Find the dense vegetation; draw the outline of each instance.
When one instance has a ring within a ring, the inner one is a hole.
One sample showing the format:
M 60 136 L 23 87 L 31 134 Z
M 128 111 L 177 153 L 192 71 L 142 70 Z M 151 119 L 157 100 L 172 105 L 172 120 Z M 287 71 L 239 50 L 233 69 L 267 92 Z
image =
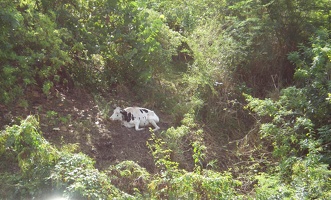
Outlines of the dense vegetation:
M 146 144 L 154 159 L 156 171 L 152 173 L 132 161 L 124 161 L 105 170 L 96 169 L 94 159 L 78 151 L 74 144 L 63 144 L 60 149 L 47 141 L 42 135 L 37 116 L 31 116 L 11 123 L 2 130 L 0 136 L 0 199 L 19 199 L 46 198 L 50 190 L 54 194 L 72 199 L 288 199 L 331 199 L 331 193 L 331 21 L 331 5 L 329 0 L 219 0 L 70 0 L 2 0 L 0 14 L 0 109 L 7 108 L 31 109 L 33 94 L 37 92 L 48 98 L 58 98 L 58 94 L 81 88 L 111 104 L 120 98 L 128 102 L 139 102 L 171 116 L 173 127 L 158 133 L 152 133 Z M 227 155 L 213 155 L 206 138 L 212 138 L 220 149 L 226 149 Z M 190 167 L 185 168 L 181 156 L 189 146 L 192 157 Z

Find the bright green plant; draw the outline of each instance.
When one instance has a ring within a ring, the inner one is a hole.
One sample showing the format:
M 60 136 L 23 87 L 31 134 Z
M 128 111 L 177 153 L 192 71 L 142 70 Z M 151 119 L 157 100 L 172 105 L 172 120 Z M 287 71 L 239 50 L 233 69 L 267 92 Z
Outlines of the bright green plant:
M 29 116 L 24 120 L 22 120 L 20 125 L 14 125 L 1 132 L 0 137 L 0 178 L 1 181 L 0 186 L 0 197 L 6 199 L 22 199 L 43 198 L 50 194 L 50 191 L 56 191 L 64 197 L 70 198 L 87 199 L 112 199 L 118 197 L 127 198 L 131 197 L 117 189 L 106 174 L 94 168 L 94 161 L 87 156 L 81 153 L 75 154 L 70 151 L 76 147 L 71 147 L 67 146 L 61 150 L 58 150 L 44 139 L 40 132 L 38 120 L 34 116 Z
M 297 52 L 294 52 L 289 55 L 289 59 L 297 66 L 297 70 L 294 75 L 294 79 L 295 78 L 299 87 L 303 87 L 306 91 L 305 90 L 305 94 L 310 101 L 307 101 L 307 109 L 306 113 L 315 123 L 320 124 L 325 124 L 328 119 L 328 115 L 331 107 L 328 101 L 327 102 L 328 95 L 331 89 L 330 83 L 330 79 L 329 75 L 331 71 L 331 42 L 329 38 L 329 34 L 327 30 L 321 30 L 317 32 L 315 37 L 311 39 L 311 48 L 303 47 Z
M 204 159 L 204 155 L 206 148 L 203 143 L 203 139 L 202 138 L 203 134 L 203 130 L 199 129 L 199 125 L 195 121 L 193 113 L 187 113 L 182 120 L 182 125 L 177 127 L 170 127 L 165 131 L 161 133 L 162 140 L 167 144 L 166 146 L 171 150 L 172 160 L 180 164 L 186 164 L 186 168 L 192 168 L 196 167 L 197 170 L 201 166 Z M 191 163 L 191 158 L 186 158 L 184 152 L 188 152 L 192 153 L 193 157 L 194 163 Z M 187 149 L 188 144 L 193 149 Z
M 49 95 L 52 88 L 59 83 L 59 77 L 57 74 L 60 70 L 65 71 L 64 66 L 72 63 L 66 47 L 61 38 L 66 34 L 66 30 L 62 29 L 57 29 L 56 20 L 56 16 L 53 12 L 43 13 L 39 12 L 34 5 L 39 4 L 35 1 L 20 2 L 10 1 L 5 1 L 0 3 L 3 9 L 0 14 L 0 26 L 2 27 L 1 40 L 0 44 L 1 48 L 0 56 L 2 61 L 0 64 L 1 68 L 0 73 L 1 83 L 1 101 L 5 103 L 15 102 L 16 97 L 22 97 L 28 87 L 36 86 L 40 87 L 45 94 Z
M 291 178 L 285 182 L 280 175 L 282 168 L 278 169 L 277 173 L 272 174 L 262 173 L 256 177 L 258 181 L 258 185 L 256 185 L 256 198 L 259 199 L 329 199 L 331 196 L 330 190 L 331 186 L 330 181 L 331 173 L 327 165 L 320 162 L 320 156 L 315 152 L 311 152 L 306 159 L 295 158 L 292 162 L 292 169 L 291 167 L 292 174 Z
M 0 188 L 7 188 L 7 191 L 1 191 L 5 198 L 36 197 L 40 195 L 51 186 L 51 182 L 46 178 L 50 175 L 50 171 L 57 161 L 59 157 L 57 150 L 48 143 L 42 136 L 39 131 L 39 124 L 37 119 L 33 116 L 29 116 L 24 120 L 22 120 L 20 125 L 14 125 L 1 132 L 0 138 L 1 162 L 5 165 L 12 165 L 18 167 L 19 171 L 13 171 L 9 168 L 4 168 L 5 176 L 10 177 L 7 181 L 0 183 L 4 185 Z M 6 196 L 11 195 L 13 196 Z
M 205 154 L 204 151 L 206 150 L 206 146 L 202 145 L 201 142 L 196 141 L 192 143 L 193 151 L 193 156 L 192 156 L 194 161 L 195 167 L 196 174 L 197 173 L 199 173 L 199 171 L 203 166 L 202 162 L 203 162 L 205 158 Z
M 48 122 L 50 125 L 54 125 L 58 123 L 58 119 L 59 115 L 58 112 L 51 110 L 50 110 L 46 112 L 46 116 L 48 120 Z
M 119 195 L 120 191 L 112 185 L 110 180 L 105 174 L 100 172 L 94 168 L 94 161 L 90 158 L 83 154 L 74 154 L 63 152 L 60 159 L 54 167 L 51 176 L 48 178 L 55 184 L 57 188 L 64 191 L 64 196 L 68 198 L 72 198 L 101 199 L 111 199 Z
M 179 169 L 178 165 L 179 164 L 171 160 L 171 150 L 167 149 L 167 144 L 153 135 L 147 145 L 151 150 L 154 158 L 158 173 L 154 175 L 149 185 L 150 194 L 152 198 L 183 199 L 238 199 L 242 198 L 235 192 L 235 187 L 240 185 L 240 182 L 234 181 L 230 173 L 220 173 L 209 170 L 203 170 L 199 167 L 196 167 L 200 169 L 193 172 L 189 172 Z M 197 161 L 202 157 L 203 148 L 196 143 L 194 146 L 195 152 L 194 154 Z
M 71 121 L 71 114 L 69 114 L 65 116 L 61 116 L 59 119 L 61 123 L 66 124 L 70 123 Z
M 269 199 L 291 199 L 292 196 L 293 198 L 294 191 L 295 190 L 291 187 L 282 182 L 278 176 L 268 175 L 270 174 L 263 174 L 263 173 L 256 177 L 257 181 L 258 179 L 258 184 L 256 187 L 256 199 L 266 200 Z
M 151 137 L 148 142 L 147 140 L 147 145 L 152 152 L 152 154 L 155 160 L 155 164 L 157 168 L 160 172 L 165 173 L 164 175 L 169 172 L 170 173 L 174 172 L 176 171 L 178 167 L 178 163 L 175 162 L 171 160 L 171 154 L 172 150 L 168 149 L 166 144 L 163 140 L 159 138 L 154 134 L 153 133 Z
M 46 81 L 43 85 L 42 89 L 44 94 L 47 96 L 51 95 L 50 94 L 50 91 L 53 86 L 53 83 L 49 81 Z
M 136 163 L 132 161 L 124 161 L 116 165 L 110 166 L 108 170 L 107 171 L 112 183 L 113 184 L 120 189 L 130 194 L 139 195 L 148 195 L 148 183 L 150 182 L 151 176 L 147 171 Z

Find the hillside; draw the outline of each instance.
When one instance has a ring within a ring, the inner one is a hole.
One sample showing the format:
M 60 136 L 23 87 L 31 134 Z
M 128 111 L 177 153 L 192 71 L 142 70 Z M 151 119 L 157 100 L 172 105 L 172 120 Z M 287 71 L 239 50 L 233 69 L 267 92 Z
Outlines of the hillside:
M 287 1 L 205 0 L 72 0 L 36 0 L 20 1 L 2 0 L 0 4 L 0 91 L 0 199 L 45 199 L 50 194 L 68 199 L 329 199 L 331 195 L 330 173 L 331 159 L 331 76 L 331 5 L 328 0 Z M 147 130 L 136 132 L 108 119 L 115 107 L 141 106 L 154 110 L 160 118 L 160 130 L 155 132 Z
M 25 109 L 18 107 L 14 109 L 10 109 L 3 106 L 1 115 L 4 116 L 1 120 L 3 129 L 5 125 L 14 124 L 17 119 L 23 119 L 30 115 L 34 115 L 38 117 L 40 121 L 40 129 L 46 139 L 52 144 L 60 148 L 65 144 L 76 144 L 79 146 L 78 150 L 88 155 L 96 160 L 96 167 L 101 170 L 107 168 L 112 164 L 116 164 L 125 160 L 131 160 L 136 162 L 153 173 L 154 167 L 153 159 L 146 146 L 146 142 L 150 135 L 149 130 L 138 132 L 123 127 L 118 123 L 109 121 L 109 113 L 102 113 L 105 111 L 100 108 L 91 95 L 81 90 L 75 90 L 65 94 L 61 93 L 59 98 L 56 97 L 48 99 L 42 94 L 35 92 L 29 101 L 34 103 L 30 107 Z M 164 123 L 159 124 L 165 129 L 170 125 Z

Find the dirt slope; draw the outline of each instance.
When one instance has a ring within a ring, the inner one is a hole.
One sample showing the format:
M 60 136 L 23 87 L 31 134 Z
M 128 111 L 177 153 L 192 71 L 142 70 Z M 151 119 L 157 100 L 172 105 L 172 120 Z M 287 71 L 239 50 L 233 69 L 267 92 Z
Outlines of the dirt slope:
M 43 95 L 37 92 L 32 92 L 28 96 L 29 105 L 25 108 L 17 106 L 15 107 L 7 107 L 0 104 L 0 125 L 3 130 L 5 125 L 10 125 L 19 122 L 19 119 L 24 119 L 27 115 L 32 114 L 39 116 L 41 130 L 47 140 L 56 146 L 60 148 L 67 144 L 77 144 L 78 150 L 96 159 L 96 167 L 100 169 L 108 168 L 111 164 L 115 164 L 125 160 L 133 160 L 150 172 L 154 172 L 154 163 L 150 152 L 146 145 L 146 142 L 151 134 L 148 129 L 138 132 L 133 129 L 129 129 L 121 126 L 119 122 L 113 122 L 109 120 L 90 95 L 80 90 L 76 90 L 70 93 L 59 93 L 54 98 L 47 98 Z M 158 125 L 164 130 L 170 125 L 162 122 Z M 162 121 L 162 114 L 157 112 L 161 119 Z M 107 113 L 108 117 L 112 113 Z

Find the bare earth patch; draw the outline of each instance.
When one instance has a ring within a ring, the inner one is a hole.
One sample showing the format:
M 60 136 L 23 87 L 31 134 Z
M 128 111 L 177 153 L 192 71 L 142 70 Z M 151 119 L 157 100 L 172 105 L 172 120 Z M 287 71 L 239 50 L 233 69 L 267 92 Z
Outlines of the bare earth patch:
M 146 144 L 147 141 L 151 134 L 147 128 L 142 131 L 137 131 L 121 126 L 119 122 L 113 122 L 107 119 L 110 113 L 104 113 L 95 102 L 92 96 L 81 90 L 75 90 L 70 93 L 58 93 L 57 97 L 51 98 L 47 98 L 43 95 L 35 92 L 31 93 L 28 99 L 29 105 L 25 108 L 17 106 L 9 108 L 0 104 L 0 127 L 4 128 L 5 125 L 10 125 L 19 121 L 19 119 L 23 119 L 28 115 L 35 115 L 39 117 L 41 131 L 47 140 L 59 148 L 67 144 L 76 144 L 78 150 L 88 155 L 96 160 L 96 167 L 101 170 L 125 160 L 131 160 L 136 162 L 141 166 L 145 168 L 150 172 L 154 171 L 154 163 L 153 158 Z M 166 130 L 168 124 L 160 122 L 161 129 Z

